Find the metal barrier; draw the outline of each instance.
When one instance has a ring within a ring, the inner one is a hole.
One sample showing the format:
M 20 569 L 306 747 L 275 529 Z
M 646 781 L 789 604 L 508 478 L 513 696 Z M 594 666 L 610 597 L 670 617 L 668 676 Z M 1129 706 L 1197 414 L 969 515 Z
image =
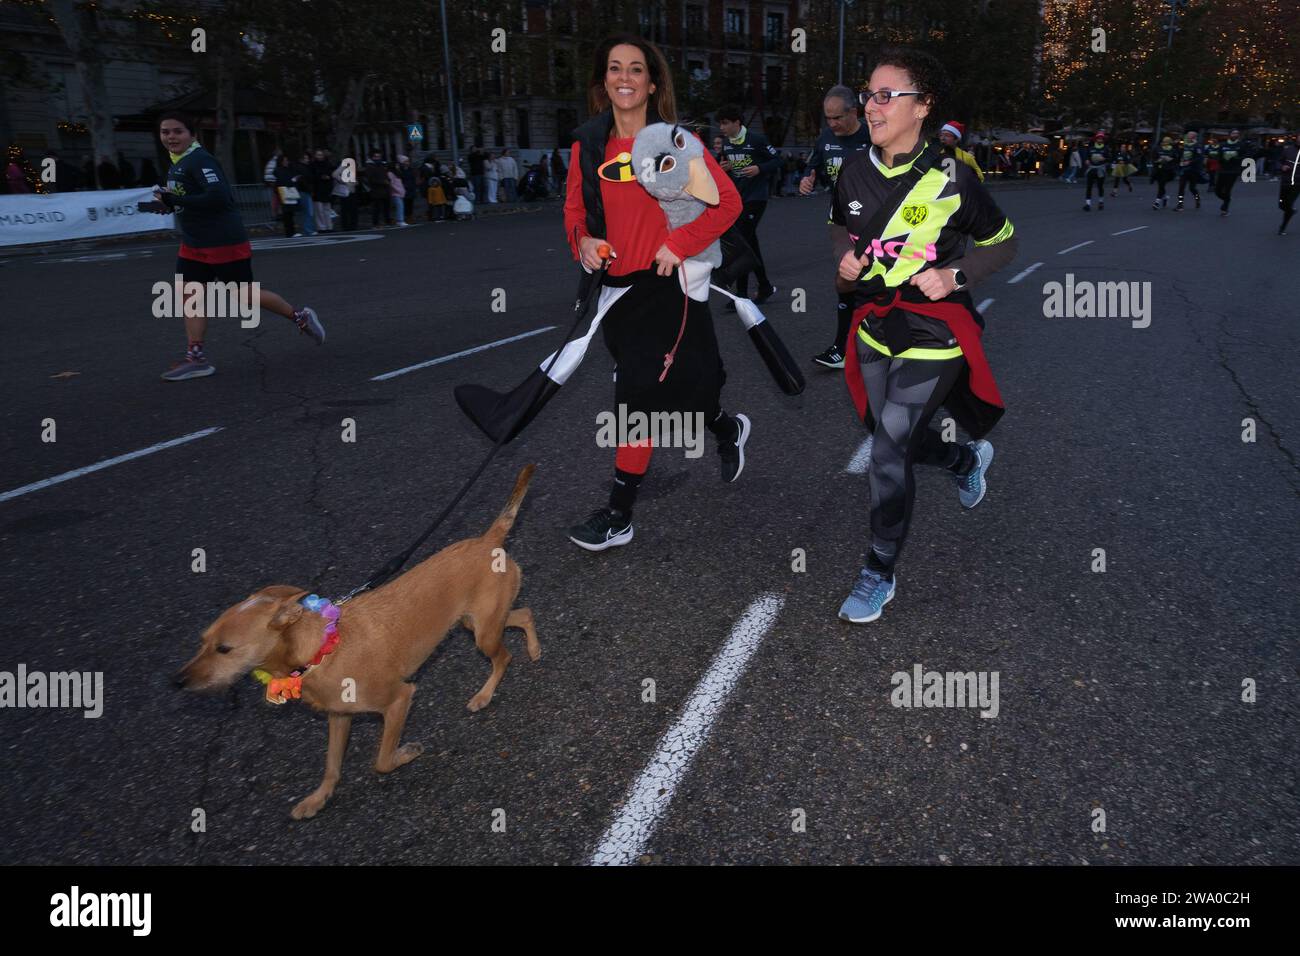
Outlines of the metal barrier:
M 273 224 L 278 221 L 273 215 L 272 211 L 270 187 L 264 183 L 256 184 L 237 184 L 233 186 L 238 209 L 246 226 L 257 226 Z

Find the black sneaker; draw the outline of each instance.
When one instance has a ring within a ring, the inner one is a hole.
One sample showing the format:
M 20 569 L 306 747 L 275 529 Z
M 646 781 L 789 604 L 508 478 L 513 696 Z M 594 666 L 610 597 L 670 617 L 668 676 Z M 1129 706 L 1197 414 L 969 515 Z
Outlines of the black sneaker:
M 625 545 L 632 540 L 634 531 L 630 519 L 608 507 L 604 507 L 593 512 L 583 523 L 573 526 L 569 530 L 569 540 L 588 551 L 602 551 L 612 547 Z
M 751 430 L 751 422 L 744 413 L 731 416 L 737 427 L 737 436 L 729 441 L 719 440 L 718 450 L 721 460 L 721 475 L 724 482 L 734 482 L 742 472 L 745 465 L 744 448 Z
M 819 355 L 813 355 L 813 361 L 826 368 L 844 368 L 844 350 L 837 345 L 833 345 Z
M 757 304 L 761 305 L 766 303 L 774 296 L 777 291 L 777 287 L 773 285 L 769 285 L 765 290 L 760 290 L 759 294 L 752 300 Z

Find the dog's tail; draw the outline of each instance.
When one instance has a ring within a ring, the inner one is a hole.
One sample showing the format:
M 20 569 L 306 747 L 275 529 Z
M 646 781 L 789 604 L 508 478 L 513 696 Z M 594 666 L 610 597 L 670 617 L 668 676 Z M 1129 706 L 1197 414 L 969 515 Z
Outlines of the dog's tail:
M 511 495 L 504 508 L 483 537 L 498 545 L 503 543 L 514 522 L 521 503 L 525 495 L 535 469 L 535 464 L 528 464 L 520 472 Z

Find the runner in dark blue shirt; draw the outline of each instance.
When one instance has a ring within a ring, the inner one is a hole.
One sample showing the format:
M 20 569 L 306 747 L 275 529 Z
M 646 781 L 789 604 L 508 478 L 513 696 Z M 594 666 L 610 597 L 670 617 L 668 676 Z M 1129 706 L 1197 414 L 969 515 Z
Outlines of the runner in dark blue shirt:
M 736 227 L 753 251 L 755 263 L 754 272 L 758 281 L 758 292 L 753 301 L 761 304 L 769 300 L 776 290 L 769 280 L 758 240 L 757 227 L 765 210 L 769 193 L 769 180 L 780 164 L 780 156 L 762 134 L 743 126 L 743 114 L 738 107 L 726 107 L 716 112 L 717 120 L 726 140 L 720 167 L 731 174 L 744 205 Z M 737 294 L 748 298 L 748 272 L 737 277 Z
M 1179 151 L 1178 174 L 1179 172 L 1177 212 L 1184 209 L 1184 190 L 1189 185 L 1196 204 L 1196 209 L 1200 209 L 1200 195 L 1198 189 L 1201 178 L 1204 154 L 1203 147 L 1199 144 L 1197 131 L 1192 130 L 1185 133 L 1185 139 Z
M 174 272 L 182 290 L 190 283 L 202 283 L 202 299 L 183 292 L 184 318 L 188 340 L 185 357 L 161 375 L 164 381 L 180 381 L 212 375 L 216 370 L 206 357 L 204 341 L 209 317 L 203 305 L 210 301 L 223 301 L 232 308 L 229 292 L 237 294 L 239 307 L 265 309 L 292 320 L 300 330 L 323 345 L 325 332 L 312 308 L 296 309 L 276 293 L 263 289 L 254 281 L 251 266 L 251 247 L 229 183 L 218 161 L 198 143 L 191 120 L 177 112 L 164 112 L 159 119 L 159 136 L 172 161 L 164 189 L 155 189 L 155 202 L 141 205 L 144 211 L 175 214 L 182 240 Z
M 818 139 L 809 162 L 808 173 L 800 183 L 800 194 L 806 196 L 811 195 L 815 188 L 817 175 L 820 170 L 834 188 L 842 165 L 846 158 L 871 145 L 868 127 L 860 121 L 857 95 L 848 86 L 836 86 L 827 91 L 823 101 L 823 114 L 827 124 Z M 845 344 L 851 320 L 853 294 L 839 292 L 837 287 L 836 328 L 835 337 L 830 347 L 812 358 L 815 363 L 830 369 L 842 369 L 844 365 Z M 837 236 L 844 236 L 844 227 L 830 222 L 832 248 L 837 247 Z

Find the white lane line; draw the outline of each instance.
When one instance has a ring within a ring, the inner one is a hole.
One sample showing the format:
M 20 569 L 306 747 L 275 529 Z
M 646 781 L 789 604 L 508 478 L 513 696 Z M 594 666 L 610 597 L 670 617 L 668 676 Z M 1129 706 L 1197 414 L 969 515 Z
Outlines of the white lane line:
M 0 494 L 0 502 L 2 502 L 131 460 L 208 436 L 222 430 L 222 426 L 214 426 L 174 439 L 121 455 L 17 488 Z
M 988 307 L 992 305 L 995 300 L 991 297 L 980 302 L 977 306 L 977 311 L 982 313 L 988 309 Z
M 1137 231 L 1148 228 L 1148 227 L 1144 225 L 1124 230 L 1110 234 L 1113 236 L 1117 236 Z
M 1087 245 L 1092 244 L 1095 240 L 1088 240 L 1069 247 L 1058 252 L 1057 255 L 1062 255 L 1083 247 Z
M 1040 261 L 1033 264 L 1024 270 L 1008 280 L 1008 284 L 1014 284 L 1019 282 L 1044 264 Z
M 440 364 L 488 349 L 534 336 L 556 328 L 555 326 L 547 326 L 535 330 L 468 349 L 372 377 L 370 381 L 381 381 L 389 379 L 411 372 Z
M 873 436 L 869 434 L 857 450 L 846 467 L 845 472 L 851 474 L 865 474 L 870 465 L 871 455 L 873 444 Z
M 785 599 L 774 593 L 765 593 L 754 600 L 734 627 L 728 640 L 688 699 L 678 720 L 662 737 L 652 758 L 631 788 L 621 811 L 602 837 L 590 861 L 590 865 L 626 865 L 635 862 L 641 854 L 696 754 L 702 747 L 729 694 L 733 690 L 765 635 L 773 625 Z

